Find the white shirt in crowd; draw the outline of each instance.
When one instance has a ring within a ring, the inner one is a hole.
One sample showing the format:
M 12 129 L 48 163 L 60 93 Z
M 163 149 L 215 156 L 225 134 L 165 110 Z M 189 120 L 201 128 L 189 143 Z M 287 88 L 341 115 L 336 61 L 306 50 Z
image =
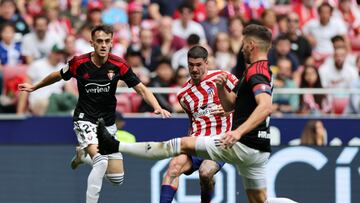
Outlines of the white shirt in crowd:
M 310 35 L 314 37 L 316 41 L 316 45 L 314 49 L 314 51 L 319 53 L 322 54 L 332 54 L 334 50 L 333 51 L 333 46 L 331 40 L 331 38 L 337 35 L 346 35 L 347 33 L 347 29 L 344 22 L 343 21 L 336 18 L 331 18 L 328 24 L 324 26 L 320 24 L 319 20 L 317 19 L 310 20 L 309 22 L 304 25 L 303 29 L 303 33 L 306 35 Z
M 186 40 L 191 34 L 197 34 L 200 38 L 200 40 L 201 44 L 206 43 L 206 39 L 205 32 L 202 26 L 198 23 L 194 21 L 191 21 L 189 22 L 187 27 L 185 29 L 182 25 L 180 19 L 173 21 L 172 30 L 173 34 L 182 38 Z
M 29 33 L 24 36 L 23 38 L 22 45 L 22 50 L 21 48 L 22 55 L 26 56 L 30 56 L 34 58 L 35 60 L 38 59 L 46 57 L 51 51 L 52 47 L 56 44 L 60 46 L 63 46 L 63 42 L 57 35 L 57 34 L 50 31 L 48 31 L 45 36 L 46 37 L 42 40 L 38 39 L 38 38 L 34 32 Z
M 35 61 L 31 63 L 27 72 L 28 77 L 30 78 L 33 84 L 35 84 L 42 80 L 44 78 L 49 74 L 60 69 L 66 65 L 62 63 L 60 63 L 56 66 L 52 66 L 49 62 L 47 58 L 43 58 Z M 49 86 L 41 88 L 29 94 L 29 102 L 30 106 L 36 102 L 41 100 L 48 99 L 52 93 L 62 93 L 63 91 L 63 86 L 65 85 L 65 81 L 64 80 L 60 80 L 60 81 L 53 84 Z

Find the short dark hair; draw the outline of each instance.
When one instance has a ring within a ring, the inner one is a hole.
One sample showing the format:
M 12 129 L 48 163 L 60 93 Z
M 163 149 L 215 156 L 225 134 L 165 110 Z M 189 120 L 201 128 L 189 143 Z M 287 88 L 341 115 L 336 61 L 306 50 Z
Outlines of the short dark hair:
M 91 35 L 92 39 L 94 37 L 96 32 L 101 31 L 105 32 L 107 34 L 111 34 L 113 37 L 113 30 L 112 26 L 108 25 L 98 25 L 94 27 L 93 28 L 91 31 Z
M 11 22 L 7 21 L 8 22 L 4 22 L 0 27 L 0 32 L 1 34 L 6 27 L 11 27 L 15 32 L 16 30 L 16 29 L 15 25 Z
M 336 35 L 331 38 L 331 42 L 334 43 L 338 41 L 340 41 L 345 42 L 345 38 L 343 36 L 339 35 Z
M 272 39 L 272 34 L 268 28 L 262 25 L 253 24 L 249 24 L 244 28 L 243 33 L 244 37 L 253 37 L 258 39 L 265 43 L 264 44 L 263 48 L 265 49 L 267 49 L 270 47 Z
M 280 41 L 285 41 L 285 40 L 290 42 L 290 39 L 288 35 L 286 34 L 280 34 L 275 40 L 275 44 L 276 44 Z
M 200 37 L 196 34 L 190 34 L 187 39 L 186 42 L 187 40 L 187 45 L 191 46 L 196 45 L 200 43 Z
M 187 1 L 189 0 L 185 1 L 181 4 L 178 6 L 178 10 L 181 14 L 182 13 L 184 9 L 188 9 L 192 12 L 194 12 L 195 9 L 193 4 L 189 1 Z
M 332 13 L 333 12 L 333 8 L 328 2 L 324 2 L 320 4 L 317 9 L 317 12 L 320 13 L 320 12 L 323 7 L 327 7 L 330 8 L 330 12 Z
M 207 49 L 201 46 L 197 45 L 193 47 L 188 51 L 187 57 L 190 58 L 201 58 L 205 60 L 208 58 L 208 51 L 206 50 Z
M 33 18 L 33 22 L 34 26 L 35 26 L 38 20 L 41 19 L 45 19 L 48 25 L 49 21 L 49 20 L 47 16 L 43 14 L 37 14 L 39 15 L 35 15 Z

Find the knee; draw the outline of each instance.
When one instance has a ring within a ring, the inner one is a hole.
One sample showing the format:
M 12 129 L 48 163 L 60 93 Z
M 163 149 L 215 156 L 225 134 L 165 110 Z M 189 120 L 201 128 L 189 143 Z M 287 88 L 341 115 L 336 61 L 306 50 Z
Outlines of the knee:
M 170 163 L 169 167 L 167 171 L 166 175 L 172 177 L 177 177 L 181 175 L 181 165 L 175 162 L 176 163 Z
M 203 168 L 199 169 L 199 176 L 201 181 L 209 182 L 213 179 L 214 173 L 213 174 L 210 170 L 206 169 L 201 169 Z
M 124 173 L 115 173 L 111 174 L 106 174 L 106 178 L 114 185 L 119 186 L 123 184 L 124 180 Z

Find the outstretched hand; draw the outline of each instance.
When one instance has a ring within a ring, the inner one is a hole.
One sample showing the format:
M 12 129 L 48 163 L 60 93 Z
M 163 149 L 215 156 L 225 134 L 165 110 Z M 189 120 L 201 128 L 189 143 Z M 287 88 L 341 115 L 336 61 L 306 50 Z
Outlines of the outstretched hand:
M 163 118 L 167 118 L 171 117 L 171 113 L 164 109 L 160 108 L 161 109 L 155 109 L 154 112 L 155 114 L 163 116 L 161 117 Z
M 28 83 L 23 83 L 18 85 L 18 90 L 22 91 L 31 92 L 35 91 L 35 87 L 32 85 Z

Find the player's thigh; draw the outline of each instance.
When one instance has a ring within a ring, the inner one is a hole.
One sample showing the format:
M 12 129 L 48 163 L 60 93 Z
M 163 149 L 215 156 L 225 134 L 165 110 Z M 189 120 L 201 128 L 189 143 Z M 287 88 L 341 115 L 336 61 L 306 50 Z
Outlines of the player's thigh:
M 200 178 L 205 177 L 212 177 L 220 170 L 224 163 L 211 160 L 204 160 L 201 164 L 199 168 L 199 174 Z
M 192 162 L 190 157 L 189 156 L 185 154 L 182 154 L 177 156 L 173 158 L 172 158 L 169 164 L 167 171 L 169 173 L 176 173 L 179 175 L 185 172 L 190 170 L 192 166 Z
M 85 149 L 85 150 L 90 156 L 92 159 L 97 153 L 98 155 L 98 145 L 96 144 L 92 144 L 88 145 Z
M 106 173 L 109 174 L 116 174 L 123 173 L 124 171 L 124 167 L 123 160 L 121 159 L 109 159 L 108 161 L 108 165 Z

